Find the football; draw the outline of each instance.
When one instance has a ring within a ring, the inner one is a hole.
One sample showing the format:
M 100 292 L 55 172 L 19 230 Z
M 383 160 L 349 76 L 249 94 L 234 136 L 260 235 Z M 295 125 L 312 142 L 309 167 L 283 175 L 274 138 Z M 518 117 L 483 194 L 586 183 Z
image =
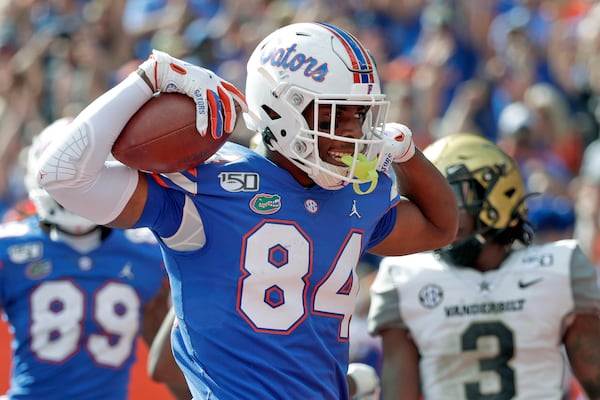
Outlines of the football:
M 169 173 L 183 171 L 194 167 L 202 163 L 215 153 L 227 140 L 230 134 L 223 132 L 220 138 L 214 139 L 209 132 L 203 136 L 196 130 L 196 120 L 195 104 L 192 98 L 184 94 L 176 93 L 160 93 L 155 95 L 138 110 L 127 123 L 112 147 L 112 154 L 117 160 L 134 169 L 155 173 Z M 209 125 L 207 132 L 211 131 Z

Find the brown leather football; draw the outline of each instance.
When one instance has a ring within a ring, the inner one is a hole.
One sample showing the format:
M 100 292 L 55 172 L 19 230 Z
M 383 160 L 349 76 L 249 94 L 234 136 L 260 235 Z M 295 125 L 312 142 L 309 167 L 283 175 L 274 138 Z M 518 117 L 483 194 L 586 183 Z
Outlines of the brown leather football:
M 224 132 L 217 140 L 211 136 L 209 124 L 206 134 L 202 136 L 196 129 L 196 119 L 195 104 L 192 98 L 184 94 L 176 93 L 162 93 L 154 96 L 138 110 L 128 122 L 113 145 L 112 154 L 116 159 L 134 169 L 157 173 L 167 173 L 185 171 L 202 163 L 215 153 L 227 140 L 231 134 Z

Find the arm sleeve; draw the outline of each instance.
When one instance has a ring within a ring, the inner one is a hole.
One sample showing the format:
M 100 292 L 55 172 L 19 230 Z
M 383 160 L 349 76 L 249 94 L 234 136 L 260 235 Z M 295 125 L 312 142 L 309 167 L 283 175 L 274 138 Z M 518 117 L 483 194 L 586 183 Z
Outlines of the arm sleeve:
M 81 112 L 51 144 L 41 156 L 38 166 L 38 182 L 64 207 L 99 224 L 105 224 L 111 222 L 122 212 L 138 183 L 138 172 L 118 162 L 107 162 L 113 145 L 121 131 L 134 113 L 152 97 L 152 92 L 137 74 L 132 73 L 123 81 L 99 97 Z
M 580 247 L 576 246 L 572 255 L 570 265 L 571 286 L 573 295 L 573 299 L 576 313 L 582 314 L 583 313 L 600 314 L 600 289 L 598 285 L 598 277 L 596 268 L 589 260 L 582 251 Z

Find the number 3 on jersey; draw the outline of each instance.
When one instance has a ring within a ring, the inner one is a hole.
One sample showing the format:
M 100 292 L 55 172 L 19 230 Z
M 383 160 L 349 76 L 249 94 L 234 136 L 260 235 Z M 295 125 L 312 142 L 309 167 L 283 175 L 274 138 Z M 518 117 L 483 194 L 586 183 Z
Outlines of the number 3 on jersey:
M 256 331 L 275 334 L 288 334 L 303 322 L 309 313 L 340 319 L 339 340 L 348 340 L 350 320 L 353 312 L 358 285 L 354 268 L 360 256 L 363 235 L 358 231 L 351 231 L 324 279 L 315 286 L 312 305 L 309 300 L 311 293 L 308 283 L 312 273 L 313 259 L 312 241 L 296 223 L 265 221 L 246 236 L 242 256 L 242 266 L 243 274 L 239 282 L 237 307 L 240 314 Z
M 90 312 L 94 321 L 99 327 L 99 333 L 92 334 L 83 342 L 86 313 L 86 293 L 71 280 L 59 280 L 41 283 L 31 294 L 31 323 L 30 327 L 31 351 L 41 360 L 52 363 L 62 363 L 79 351 L 81 345 L 85 346 L 92 358 L 99 364 L 111 367 L 118 367 L 127 360 L 131 353 L 136 335 L 139 328 L 139 318 L 140 301 L 134 289 L 127 285 L 110 281 L 94 292 L 93 305 Z
M 480 358 L 479 363 L 480 371 L 495 373 L 498 377 L 500 387 L 498 391 L 494 393 L 482 393 L 480 382 L 471 382 L 465 383 L 465 390 L 467 399 L 480 400 L 500 400 L 511 399 L 516 395 L 515 382 L 515 371 L 508 365 L 514 355 L 514 334 L 510 329 L 500 321 L 487 321 L 485 322 L 474 322 L 464 331 L 461 337 L 462 351 L 477 351 L 479 339 L 487 336 L 497 340 L 498 350 L 495 355 L 485 358 Z

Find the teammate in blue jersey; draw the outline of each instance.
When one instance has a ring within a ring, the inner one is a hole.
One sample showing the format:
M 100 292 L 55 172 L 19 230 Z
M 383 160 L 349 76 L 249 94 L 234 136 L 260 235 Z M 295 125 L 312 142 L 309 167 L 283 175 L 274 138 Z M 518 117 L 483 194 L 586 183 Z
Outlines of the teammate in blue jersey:
M 131 367 L 135 360 L 136 340 L 140 335 L 150 344 L 168 308 L 168 286 L 159 246 L 147 229 L 119 230 L 105 228 L 63 209 L 36 182 L 37 169 L 31 168 L 42 150 L 67 123 L 67 119 L 60 119 L 44 130 L 32 143 L 29 152 L 26 182 L 30 198 L 35 206 L 36 214 L 25 219 L 0 225 L 0 307 L 8 321 L 12 335 L 12 369 L 7 399 L 127 399 Z
M 459 231 L 455 242 L 435 251 L 383 259 L 371 289 L 371 305 L 368 318 L 370 332 L 381 336 L 383 345 L 382 399 L 406 400 L 535 399 L 559 400 L 565 398 L 565 374 L 569 366 L 590 399 L 600 399 L 600 292 L 596 268 L 584 255 L 575 240 L 563 240 L 541 244 L 531 244 L 533 232 L 529 224 L 526 203 L 527 193 L 517 164 L 495 144 L 479 136 L 470 134 L 453 134 L 435 142 L 423 151 L 445 175 L 454 188 L 460 207 Z
M 38 181 L 64 206 L 96 222 L 118 227 L 150 227 L 161 244 L 170 280 L 177 325 L 171 339 L 174 354 L 195 399 L 347 399 L 371 390 L 363 371 L 348 370 L 350 322 L 359 288 L 355 268 L 362 254 L 398 255 L 440 247 L 452 241 L 457 229 L 457 203 L 448 184 L 436 168 L 415 148 L 409 128 L 397 123 L 386 124 L 387 101 L 382 93 L 375 63 L 365 48 L 348 32 L 324 23 L 299 23 L 280 28 L 265 38 L 249 58 L 245 99 L 237 89 L 211 72 L 156 51 L 138 70 L 88 106 L 44 155 Z M 237 102 L 242 108 L 247 127 L 263 136 L 259 152 L 229 142 L 206 162 L 187 172 L 153 175 L 104 162 L 126 121 L 157 91 L 175 91 L 188 94 L 196 100 L 198 134 L 218 135 L 235 127 Z M 211 132 L 206 132 L 209 106 L 213 103 Z M 346 384 L 347 371 L 354 384 Z
M 170 341 L 171 333 L 172 329 L 176 329 L 176 321 L 173 308 L 170 308 L 154 338 L 148 353 L 147 367 L 149 376 L 154 380 L 166 384 L 177 400 L 188 400 L 192 397 L 184 377 L 174 358 L 171 348 Z
M 165 318 L 154 338 L 148 354 L 148 364 L 147 362 L 148 373 L 154 381 L 164 383 L 177 400 L 186 400 L 191 398 L 191 394 L 181 370 L 178 366 L 172 352 L 170 342 L 171 335 L 172 330 L 177 330 L 178 326 L 173 309 L 171 308 Z M 379 400 L 380 390 L 379 376 L 375 368 L 368 364 L 357 362 L 352 362 L 349 366 L 349 373 L 347 373 L 347 380 L 353 394 L 353 400 Z M 356 389 L 356 380 L 359 379 L 364 389 L 359 393 Z

